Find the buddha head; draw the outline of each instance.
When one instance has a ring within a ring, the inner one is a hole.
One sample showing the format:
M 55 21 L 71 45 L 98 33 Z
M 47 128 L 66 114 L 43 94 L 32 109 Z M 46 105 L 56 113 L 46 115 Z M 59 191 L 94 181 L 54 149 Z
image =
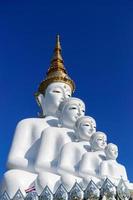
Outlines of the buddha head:
M 105 133 L 99 131 L 95 133 L 91 136 L 90 141 L 92 151 L 97 151 L 104 150 L 107 145 L 107 137 Z
M 117 145 L 113 144 L 114 143 L 110 143 L 106 146 L 105 151 L 107 161 L 108 160 L 116 160 L 118 156 L 118 149 Z
M 94 134 L 96 131 L 96 123 L 95 119 L 89 116 L 82 116 L 84 117 L 80 117 L 76 122 L 75 127 L 75 133 L 78 135 L 79 139 L 83 140 L 90 141 L 90 139 L 93 133 Z
M 85 112 L 85 105 L 83 101 L 81 99 L 73 97 L 71 97 L 64 100 L 64 101 L 60 103 L 58 110 L 58 115 L 60 123 L 62 127 L 66 127 L 69 128 L 74 129 L 75 125 L 76 122 L 79 117 L 84 116 Z
M 39 101 L 41 104 L 42 109 L 43 111 L 43 115 L 47 116 L 51 115 L 52 116 L 56 116 L 56 114 L 58 107 L 61 102 L 67 98 L 71 97 L 72 93 L 72 91 L 69 85 L 65 83 L 59 82 L 56 82 L 49 84 L 46 89 L 44 94 L 42 95 L 41 93 L 38 97 Z
M 51 63 L 50 67 L 48 70 L 46 77 L 41 83 L 36 94 L 36 99 L 38 104 L 41 108 L 44 116 L 50 116 L 48 115 L 55 116 L 56 116 L 56 114 L 59 104 L 65 99 L 70 97 L 75 89 L 75 85 L 73 81 L 73 80 L 70 79 L 64 66 L 64 62 L 61 55 L 61 48 L 59 38 L 59 36 L 57 36 L 56 40 L 56 44 L 53 57 Z

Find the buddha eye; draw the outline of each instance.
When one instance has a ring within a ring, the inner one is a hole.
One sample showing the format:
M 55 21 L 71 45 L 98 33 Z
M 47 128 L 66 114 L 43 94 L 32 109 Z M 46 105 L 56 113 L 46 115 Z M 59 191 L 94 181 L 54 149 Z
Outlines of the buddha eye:
M 55 93 L 61 93 L 61 91 L 57 90 L 52 91 Z
M 83 126 L 91 126 L 88 124 L 83 124 Z
M 76 110 L 78 108 L 74 107 L 70 107 L 69 110 Z
M 98 141 L 102 141 L 101 137 L 100 139 L 99 137 Z

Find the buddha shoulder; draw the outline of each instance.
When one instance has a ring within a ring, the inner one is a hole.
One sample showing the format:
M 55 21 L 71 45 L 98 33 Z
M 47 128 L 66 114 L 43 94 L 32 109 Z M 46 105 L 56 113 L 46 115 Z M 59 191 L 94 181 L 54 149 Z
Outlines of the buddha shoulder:
M 17 127 L 27 127 L 25 128 L 32 127 L 41 125 L 45 126 L 46 124 L 47 126 L 51 125 L 56 126 L 57 124 L 57 120 L 58 122 L 57 118 L 51 117 L 48 117 L 44 118 L 30 118 L 22 119 L 22 120 L 18 122 Z
M 48 127 L 41 133 L 44 134 L 42 133 L 47 134 L 54 134 L 52 133 L 56 134 L 56 133 L 58 134 L 62 133 L 60 134 L 65 133 L 67 133 L 69 130 L 68 128 L 62 127 L 62 128 L 54 126 L 53 127 L 49 126 L 51 127 Z M 70 131 L 71 131 L 72 130 L 70 130 Z

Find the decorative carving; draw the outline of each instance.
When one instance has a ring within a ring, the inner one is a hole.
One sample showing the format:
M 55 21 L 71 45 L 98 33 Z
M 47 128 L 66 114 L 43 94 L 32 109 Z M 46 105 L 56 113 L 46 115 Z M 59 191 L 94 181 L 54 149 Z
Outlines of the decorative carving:
M 107 199 L 112 199 L 113 200 L 114 199 L 115 200 L 116 192 L 116 188 L 114 184 L 107 178 L 104 182 L 101 189 L 101 195 L 103 198 L 103 200 L 105 196 L 106 198 Z
M 31 191 L 33 192 L 29 192 L 26 197 L 25 200 L 38 200 L 39 199 L 38 195 L 36 191 Z
M 7 192 L 5 191 L 2 195 L 1 197 L 0 195 L 0 200 L 10 200 L 10 198 Z
M 47 185 L 42 192 L 39 198 L 39 200 L 53 200 L 53 194 Z
M 69 198 L 72 200 L 79 200 L 83 199 L 84 195 L 84 193 L 79 184 L 76 182 L 72 188 L 69 194 Z
M 99 199 L 100 195 L 100 191 L 97 185 L 91 180 L 86 189 L 85 188 L 84 196 L 86 200 L 88 199 L 95 200 Z
M 54 196 L 54 199 L 57 200 L 68 200 L 68 193 L 64 186 L 61 184 L 58 188 Z
M 121 177 L 121 181 L 120 179 L 119 183 L 117 187 L 117 191 L 118 197 L 122 200 L 128 200 L 130 197 L 130 192 L 123 179 Z
M 24 200 L 24 197 L 21 191 L 20 192 L 20 188 L 16 193 L 13 198 L 13 200 Z

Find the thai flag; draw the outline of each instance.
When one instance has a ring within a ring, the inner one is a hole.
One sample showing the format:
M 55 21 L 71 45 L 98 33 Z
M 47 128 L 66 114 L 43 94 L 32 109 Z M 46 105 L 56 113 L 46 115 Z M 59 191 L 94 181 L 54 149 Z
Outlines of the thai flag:
M 33 192 L 31 191 L 36 191 L 35 186 L 33 186 L 25 190 L 26 193 Z

